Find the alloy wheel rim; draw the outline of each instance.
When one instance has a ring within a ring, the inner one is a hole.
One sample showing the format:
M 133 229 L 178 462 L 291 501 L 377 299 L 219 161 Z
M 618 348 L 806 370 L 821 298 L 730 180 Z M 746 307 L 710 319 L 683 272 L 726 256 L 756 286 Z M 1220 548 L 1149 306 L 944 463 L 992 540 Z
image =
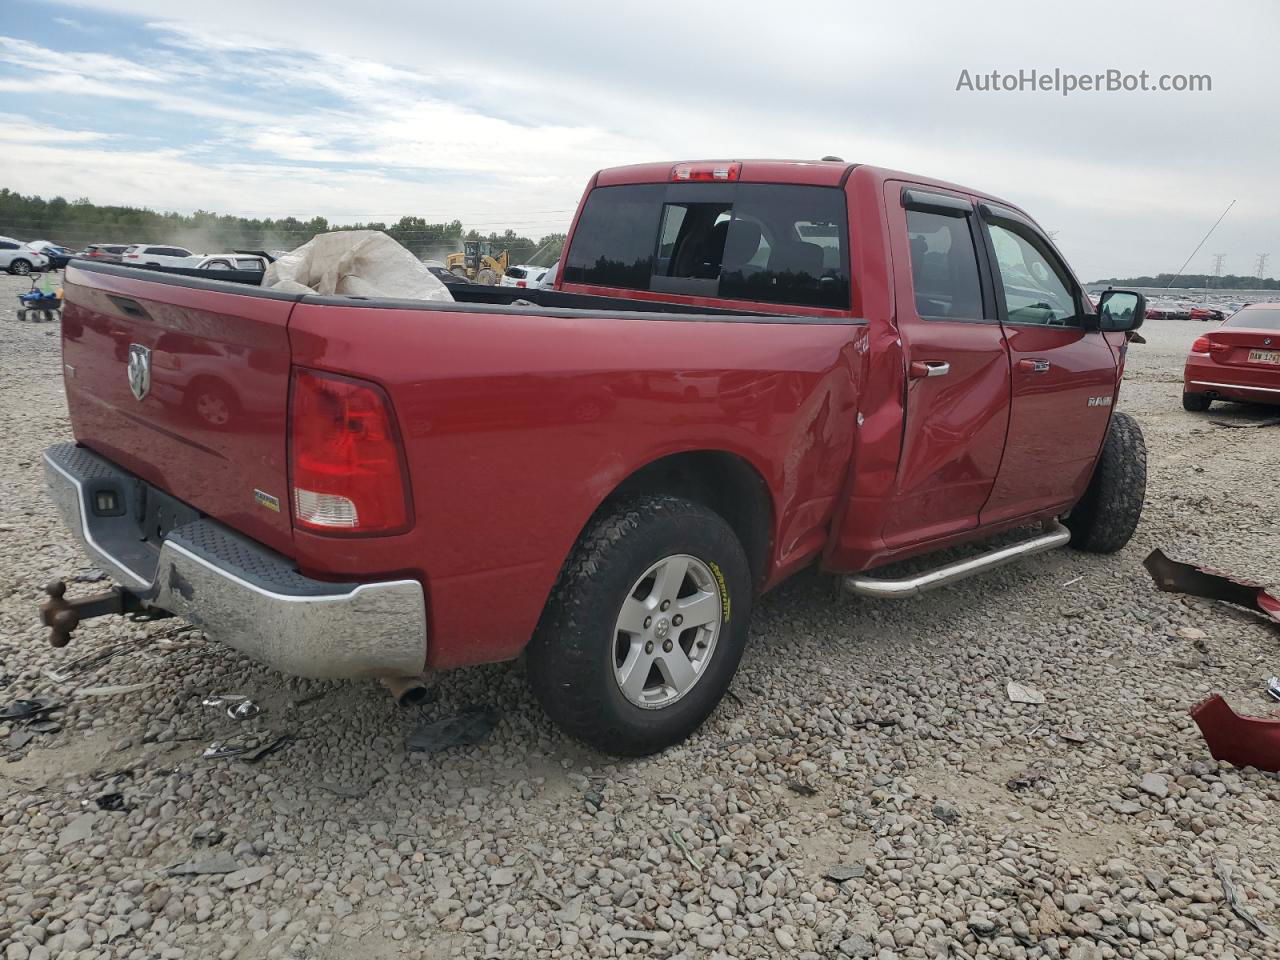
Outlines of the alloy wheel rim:
M 694 557 L 682 554 L 665 557 L 652 565 L 634 583 L 622 605 L 615 624 L 611 656 L 614 678 L 623 696 L 633 705 L 646 709 L 663 709 L 683 698 L 701 680 L 713 658 L 722 625 L 722 601 L 720 583 L 706 563 Z

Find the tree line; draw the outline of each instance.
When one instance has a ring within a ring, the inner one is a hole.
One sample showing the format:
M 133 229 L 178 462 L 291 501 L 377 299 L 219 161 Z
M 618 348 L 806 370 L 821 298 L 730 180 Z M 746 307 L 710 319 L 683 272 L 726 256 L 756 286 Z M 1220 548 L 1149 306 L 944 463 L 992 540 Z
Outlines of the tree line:
M 0 234 L 24 241 L 49 240 L 76 250 L 93 243 L 168 243 L 205 253 L 227 252 L 238 249 L 293 250 L 318 234 L 340 229 L 382 230 L 422 259 L 443 259 L 448 253 L 461 251 L 463 239 L 490 240 L 509 250 L 512 263 L 525 262 L 546 245 L 548 249 L 540 259 L 557 258 L 564 234 L 551 234 L 534 239 L 509 230 L 484 234 L 474 229 L 466 230 L 461 220 L 430 224 L 420 217 L 404 216 L 394 223 L 373 222 L 332 226 L 325 217 L 248 218 L 199 210 L 191 214 L 160 212 L 144 208 L 95 204 L 85 197 L 71 201 L 59 196 L 48 199 L 0 188 Z
M 1171 287 L 1175 289 L 1204 288 L 1227 290 L 1243 290 L 1280 289 L 1280 280 L 1273 278 L 1263 278 L 1230 274 L 1222 276 L 1203 274 L 1184 274 L 1176 277 L 1170 273 L 1163 273 L 1158 275 L 1123 278 L 1109 278 L 1096 281 L 1089 286 L 1106 284 L 1116 287 Z

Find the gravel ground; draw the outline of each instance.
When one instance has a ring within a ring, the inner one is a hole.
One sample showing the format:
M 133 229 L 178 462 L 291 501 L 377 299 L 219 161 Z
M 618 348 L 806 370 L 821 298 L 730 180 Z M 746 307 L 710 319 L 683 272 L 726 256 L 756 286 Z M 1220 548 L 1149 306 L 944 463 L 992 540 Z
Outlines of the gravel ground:
M 34 694 L 63 701 L 56 733 L 0 724 L 0 940 L 6 960 L 58 957 L 978 957 L 1280 957 L 1280 934 L 1255 931 L 1229 909 L 1214 864 L 1225 864 L 1254 918 L 1280 927 L 1280 780 L 1213 762 L 1186 710 L 1214 690 L 1248 713 L 1267 710 L 1261 683 L 1280 668 L 1280 632 L 1233 608 L 1156 592 L 1139 562 L 1153 546 L 1269 582 L 1280 581 L 1280 530 L 1276 517 L 1280 428 L 1229 431 L 1210 418 L 1258 419 L 1266 411 L 1223 404 L 1200 416 L 1179 407 L 1181 356 L 1202 325 L 1160 321 L 1143 330 L 1150 342 L 1132 349 L 1123 406 L 1142 422 L 1151 451 L 1147 514 L 1134 542 L 1116 557 L 1058 551 L 910 602 L 841 599 L 828 578 L 806 574 L 762 601 L 733 694 L 689 743 L 648 760 L 618 763 L 580 748 L 553 729 L 526 692 L 519 663 L 446 674 L 435 703 L 402 711 L 374 684 L 288 680 L 172 621 L 138 624 L 107 618 L 83 627 L 69 649 L 51 650 L 33 619 L 46 580 L 93 573 L 43 496 L 39 450 L 68 436 L 54 326 L 16 323 L 12 299 L 28 282 L 1 277 L 0 320 L 6 345 L 0 379 L 0 472 L 7 495 L 0 505 L 0 703 Z M 422 722 L 478 704 L 495 707 L 501 720 L 483 744 L 427 755 L 405 752 L 405 736 Z M 200 757 L 212 740 L 269 743 L 284 733 L 295 739 L 256 762 Z M 201 699 L 227 693 L 252 695 L 263 713 L 238 723 Z M 116 652 L 60 683 L 44 673 L 79 656 Z M 1044 706 L 1012 704 L 1005 692 L 1010 679 L 1044 692 Z M 172 866 L 190 864 L 232 872 L 174 875 Z M 92 687 L 138 684 L 143 690 L 92 696 Z

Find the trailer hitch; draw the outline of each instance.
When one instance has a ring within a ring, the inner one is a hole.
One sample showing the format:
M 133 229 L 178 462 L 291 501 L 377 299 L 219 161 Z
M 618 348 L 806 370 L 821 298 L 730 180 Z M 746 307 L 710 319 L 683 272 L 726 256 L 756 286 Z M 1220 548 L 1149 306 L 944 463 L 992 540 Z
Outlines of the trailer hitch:
M 50 599 L 39 607 L 41 623 L 50 629 L 50 642 L 53 647 L 60 648 L 68 645 L 73 631 L 82 621 L 105 615 L 144 613 L 150 614 L 149 618 L 156 618 L 169 615 L 159 611 L 147 610 L 137 596 L 118 586 L 113 587 L 109 590 L 74 600 L 65 600 L 66 584 L 59 579 L 48 584 L 43 589 Z

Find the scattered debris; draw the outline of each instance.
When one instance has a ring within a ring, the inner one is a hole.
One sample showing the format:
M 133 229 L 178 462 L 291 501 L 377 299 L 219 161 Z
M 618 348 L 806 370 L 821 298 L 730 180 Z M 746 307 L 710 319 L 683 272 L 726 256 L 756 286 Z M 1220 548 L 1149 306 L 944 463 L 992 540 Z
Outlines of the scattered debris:
M 224 831 L 215 827 L 204 826 L 196 829 L 192 834 L 192 844 L 198 846 L 215 846 L 222 842 L 226 835 Z
M 829 868 L 823 876 L 828 879 L 838 883 L 842 883 L 848 880 L 865 877 L 866 867 L 862 864 L 840 864 Z
M 1234 712 L 1220 694 L 1216 693 L 1192 707 L 1190 713 L 1200 730 L 1214 758 L 1240 767 L 1249 766 L 1268 772 L 1280 772 L 1280 719 L 1242 716 Z
M 124 811 L 131 810 L 133 806 L 125 805 L 123 793 L 113 792 L 104 794 L 96 798 L 96 804 L 99 809 L 105 811 Z
M 294 735 L 285 733 L 263 745 L 245 752 L 241 758 L 244 762 L 254 763 L 278 751 L 295 739 Z
M 39 719 L 28 722 L 27 729 L 33 733 L 46 734 L 59 732 L 62 728 L 62 724 L 58 721 L 47 719 Z
M 69 661 L 58 668 L 44 670 L 45 676 L 57 683 L 64 683 L 68 681 L 74 676 L 87 670 L 105 663 L 127 649 L 140 647 L 141 642 L 136 640 L 130 640 L 116 643 Z
M 1198 567 L 1170 559 L 1157 548 L 1143 562 L 1159 590 L 1224 601 L 1255 610 L 1280 624 L 1280 599 L 1260 584 L 1238 579 L 1210 568 Z
M 1276 417 L 1253 421 L 1238 421 L 1210 420 L 1209 422 L 1217 426 L 1231 428 L 1258 429 L 1278 425 L 1280 425 L 1280 417 Z
M 409 750 L 425 752 L 436 752 L 456 746 L 465 746 L 478 744 L 487 738 L 498 721 L 499 715 L 495 708 L 484 706 L 474 706 L 456 715 L 424 723 L 408 736 L 406 743 Z
M 151 687 L 155 681 L 147 681 L 139 683 L 122 685 L 109 685 L 85 687 L 76 691 L 77 696 L 92 697 L 104 697 L 131 694 Z
M 807 797 L 811 797 L 817 794 L 818 790 L 809 784 L 796 780 L 787 781 L 786 787 L 792 792 L 800 796 Z
M 1034 789 L 1038 790 L 1050 784 L 1049 779 L 1040 771 L 1029 769 L 1010 778 L 1006 783 L 1006 788 L 1012 792 L 1023 792 Z
M 1065 587 L 1069 587 L 1079 582 L 1084 579 L 1084 575 L 1080 575 L 1066 582 L 1061 586 Z
M 594 813 L 599 811 L 604 806 L 604 799 L 603 795 L 600 791 L 592 789 L 587 791 L 584 795 L 584 801 L 589 812 Z
M 1237 888 L 1232 880 L 1230 866 L 1219 859 L 1214 858 L 1213 865 L 1222 887 L 1224 898 L 1232 911 L 1236 916 L 1260 935 L 1269 939 L 1275 937 L 1275 932 L 1268 926 L 1260 922 L 1245 905 Z
M 72 582 L 79 583 L 88 583 L 99 582 L 108 578 L 108 576 L 104 571 L 94 568 L 90 568 L 70 578 Z
M 14 729 L 9 735 L 6 742 L 7 747 L 11 750 L 19 750 L 33 739 L 35 734 L 28 729 Z
M 1009 700 L 1014 703 L 1041 705 L 1047 703 L 1044 694 L 1032 687 L 1009 680 L 1006 689 Z
M 1267 679 L 1266 688 L 1267 693 L 1274 699 L 1280 701 L 1280 677 L 1274 676 Z
M 700 856 L 691 850 L 678 829 L 672 828 L 669 832 L 669 836 L 673 843 L 678 847 L 685 858 L 694 868 L 700 871 L 703 870 L 705 865 Z
M 201 860 L 195 860 L 170 867 L 167 871 L 169 875 L 192 875 L 231 874 L 243 868 L 229 852 L 223 851 Z
M 63 706 L 53 701 L 34 699 L 16 699 L 0 708 L 0 720 L 24 720 L 42 716 Z
M 1059 737 L 1067 742 L 1075 744 L 1081 744 L 1086 743 L 1089 739 L 1089 735 L 1081 731 L 1073 729 L 1062 729 L 1057 732 Z
M 259 715 L 262 709 L 253 701 L 246 698 L 236 703 L 227 705 L 226 712 L 228 717 L 234 720 L 243 720 L 250 719 Z
M 236 741 L 213 741 L 201 754 L 202 759 L 225 759 L 237 756 L 245 762 L 256 762 L 277 751 L 294 739 L 293 735 L 286 733 L 264 743 L 259 743 L 256 736 Z
M 250 749 L 246 744 L 224 744 L 219 741 L 213 741 L 201 754 L 202 759 L 222 759 L 242 755 Z

